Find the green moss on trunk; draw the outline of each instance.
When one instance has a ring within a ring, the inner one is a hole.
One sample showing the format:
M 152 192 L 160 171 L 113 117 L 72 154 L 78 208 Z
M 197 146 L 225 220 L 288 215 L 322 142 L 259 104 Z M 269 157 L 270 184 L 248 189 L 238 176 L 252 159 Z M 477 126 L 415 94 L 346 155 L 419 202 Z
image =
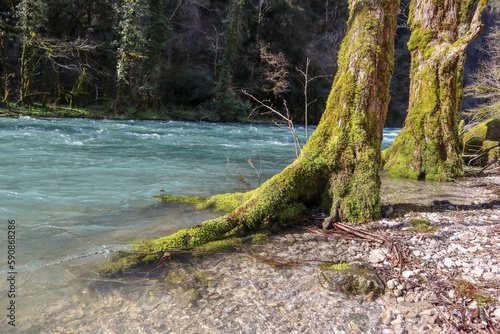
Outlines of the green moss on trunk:
M 459 137 L 460 109 L 463 96 L 463 65 L 467 46 L 478 37 L 482 28 L 480 18 L 487 0 L 463 1 L 453 0 L 454 5 L 444 6 L 441 2 L 433 0 L 412 1 L 409 21 L 412 26 L 412 35 L 408 45 L 411 51 L 412 61 L 410 77 L 410 99 L 407 119 L 402 130 L 390 148 L 383 152 L 384 169 L 392 176 L 411 178 L 450 181 L 463 175 L 463 165 L 461 151 L 461 142 Z M 474 16 L 472 16 L 475 3 L 479 3 Z

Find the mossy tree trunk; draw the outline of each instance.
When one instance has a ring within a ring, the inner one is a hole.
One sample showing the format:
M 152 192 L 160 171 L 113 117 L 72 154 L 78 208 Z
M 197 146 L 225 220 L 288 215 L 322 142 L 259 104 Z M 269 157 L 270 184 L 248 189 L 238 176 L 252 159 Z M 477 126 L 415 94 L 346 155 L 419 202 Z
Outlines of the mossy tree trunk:
M 219 88 L 222 95 L 232 95 L 232 75 L 235 56 L 239 41 L 239 34 L 243 19 L 243 6 L 245 2 L 244 0 L 233 0 L 227 23 L 226 22 L 225 32 L 224 49 L 219 71 Z
M 38 94 L 34 91 L 34 87 L 35 74 L 41 58 L 36 46 L 38 36 L 37 35 L 47 22 L 48 12 L 48 6 L 44 1 L 36 0 L 23 0 L 16 6 L 18 21 L 17 25 L 21 38 L 21 42 L 22 48 L 20 57 L 19 76 L 20 80 L 18 105 L 31 105 L 34 101 L 34 97 Z
M 205 222 L 196 227 L 181 230 L 174 234 L 157 240 L 146 241 L 137 247 L 138 251 L 153 251 L 173 249 L 190 249 L 230 235 L 273 228 L 295 223 L 310 205 L 317 205 L 327 212 L 333 211 L 332 204 L 339 200 L 342 219 L 357 223 L 364 222 L 378 217 L 380 213 L 380 182 L 379 175 L 382 133 L 389 99 L 389 87 L 393 66 L 394 37 L 399 0 L 350 0 L 351 15 L 348 24 L 348 30 L 340 51 L 338 63 L 339 67 L 322 119 L 298 158 L 280 173 L 266 182 L 259 188 L 244 194 L 229 194 L 214 196 L 208 200 L 208 204 L 224 204 L 233 210 L 225 216 Z M 139 261 L 157 259 L 157 256 L 149 256 Z
M 408 115 L 402 130 L 395 140 L 392 146 L 383 153 L 384 168 L 392 176 L 408 177 L 414 179 L 451 180 L 463 175 L 463 165 L 459 142 L 460 111 L 463 95 L 463 76 L 466 47 L 480 35 L 482 28 L 481 15 L 489 0 L 455 0 L 447 1 L 425 0 L 412 0 L 409 20 L 412 32 L 408 46 L 411 52 L 410 97 Z
M 141 25 L 144 14 L 143 10 L 146 6 L 145 0 L 124 0 L 114 3 L 114 9 L 116 16 L 116 27 L 119 38 L 118 42 L 116 75 L 116 98 L 114 108 L 116 113 L 123 113 L 133 99 L 135 92 L 133 88 L 134 84 L 132 81 L 136 80 L 132 72 L 137 72 L 138 65 L 144 57 L 143 55 L 146 41 L 145 41 L 143 29 Z

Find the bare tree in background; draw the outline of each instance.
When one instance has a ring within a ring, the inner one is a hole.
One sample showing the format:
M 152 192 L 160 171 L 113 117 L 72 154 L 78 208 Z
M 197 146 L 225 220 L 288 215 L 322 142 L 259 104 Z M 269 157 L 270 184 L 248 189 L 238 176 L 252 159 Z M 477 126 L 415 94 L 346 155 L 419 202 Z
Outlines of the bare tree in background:
M 475 108 L 467 111 L 466 115 L 471 117 L 475 121 L 481 121 L 489 118 L 500 117 L 500 26 L 496 26 L 488 35 L 486 38 L 484 49 L 489 57 L 489 59 L 481 62 L 478 70 L 472 76 L 472 82 L 466 89 L 466 93 L 480 99 L 484 99 L 486 101 Z

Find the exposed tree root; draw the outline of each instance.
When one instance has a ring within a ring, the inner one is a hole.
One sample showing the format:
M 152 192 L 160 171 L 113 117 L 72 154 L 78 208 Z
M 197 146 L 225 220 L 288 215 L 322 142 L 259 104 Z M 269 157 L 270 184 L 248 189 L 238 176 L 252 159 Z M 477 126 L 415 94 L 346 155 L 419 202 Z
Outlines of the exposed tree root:
M 182 250 L 213 249 L 233 238 L 264 230 L 273 231 L 301 220 L 303 214 L 311 207 L 315 206 L 332 215 L 332 203 L 338 202 L 338 218 L 354 223 L 364 223 L 380 216 L 380 179 L 379 174 L 381 158 L 380 148 L 389 98 L 389 88 L 393 67 L 394 39 L 399 2 L 395 0 L 383 1 L 375 0 L 366 2 L 353 2 L 346 35 L 338 56 L 338 69 L 322 119 L 298 158 L 280 173 L 263 184 L 259 188 L 245 194 L 228 194 L 211 197 L 205 203 L 231 212 L 224 216 L 155 240 L 148 240 L 134 246 L 128 251 L 149 254 L 124 257 L 118 260 L 114 269 L 131 267 L 141 262 L 159 261 L 163 250 L 173 249 Z

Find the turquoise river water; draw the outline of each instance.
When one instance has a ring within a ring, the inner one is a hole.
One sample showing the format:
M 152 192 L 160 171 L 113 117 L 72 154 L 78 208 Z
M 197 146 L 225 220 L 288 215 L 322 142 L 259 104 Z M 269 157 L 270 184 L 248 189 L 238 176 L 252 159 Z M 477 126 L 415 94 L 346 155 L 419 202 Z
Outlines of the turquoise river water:
M 109 248 L 121 248 L 120 244 L 130 240 L 160 237 L 214 216 L 211 212 L 194 211 L 190 206 L 179 204 L 157 205 L 154 195 L 165 193 L 180 195 L 197 195 L 206 196 L 220 193 L 248 190 L 262 182 L 281 170 L 295 158 L 294 140 L 288 128 L 270 125 L 193 123 L 161 121 L 130 121 L 71 119 L 41 119 L 22 117 L 18 118 L 0 118 L 0 212 L 2 231 L 0 235 L 0 271 L 2 275 L 0 333 L 6 329 L 29 333 L 49 331 L 49 324 L 57 323 L 57 311 L 50 312 L 50 304 L 57 300 L 74 298 L 75 292 L 82 280 L 96 280 L 93 270 L 103 261 Z M 15 255 L 15 264 L 8 266 L 9 231 L 15 228 Z M 16 327 L 8 325 L 8 307 L 13 300 L 16 307 Z M 383 147 L 387 147 L 400 129 L 386 129 Z M 15 275 L 15 296 L 9 294 L 13 284 L 7 280 Z M 35 327 L 42 309 L 45 313 L 41 327 Z M 304 142 L 304 127 L 298 127 L 298 132 Z M 72 308 L 81 301 L 73 299 Z M 84 238 L 71 235 L 68 231 Z

